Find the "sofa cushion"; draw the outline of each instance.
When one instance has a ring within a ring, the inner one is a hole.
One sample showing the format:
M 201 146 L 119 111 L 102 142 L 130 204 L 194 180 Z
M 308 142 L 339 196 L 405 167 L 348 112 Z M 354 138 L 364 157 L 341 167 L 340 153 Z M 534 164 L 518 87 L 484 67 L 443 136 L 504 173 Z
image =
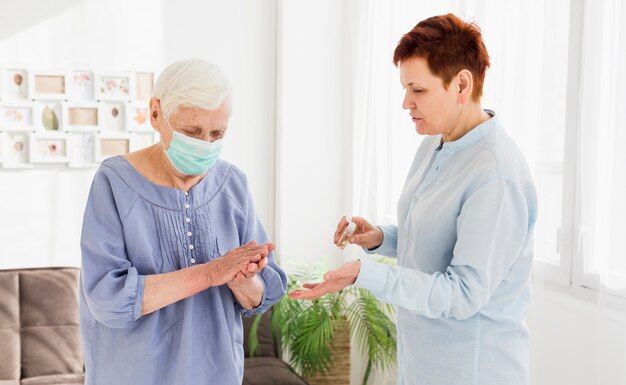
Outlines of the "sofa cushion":
M 21 385 L 67 385 L 84 384 L 84 374 L 56 374 L 58 375 L 53 375 L 34 377 L 22 380 Z
M 20 379 L 20 361 L 19 306 L 18 273 L 14 271 L 0 271 L 0 341 L 2 341 L 2 346 L 0 349 L 0 384 L 10 384 Z
M 78 269 L 51 269 L 49 270 L 25 270 L 20 273 L 20 313 L 22 327 L 60 325 L 78 325 L 79 318 L 78 297 Z
M 42 269 L 40 270 L 24 270 L 20 272 L 20 306 L 22 350 L 22 378 L 34 377 L 83 372 L 83 365 L 80 338 L 78 304 L 78 269 Z
M 22 378 L 26 378 L 47 375 L 69 373 L 81 373 L 83 369 L 79 331 L 75 325 L 53 325 L 55 326 L 27 327 L 22 330 Z
M 266 357 L 254 357 L 244 359 L 244 374 L 243 385 L 308 385 L 300 376 L 293 372 L 285 362 L 278 358 Z
M 21 345 L 22 378 L 26 378 L 61 374 L 82 373 L 83 369 L 80 339 L 78 301 L 78 269 L 42 269 L 40 270 L 24 270 L 20 272 L 20 291 Z

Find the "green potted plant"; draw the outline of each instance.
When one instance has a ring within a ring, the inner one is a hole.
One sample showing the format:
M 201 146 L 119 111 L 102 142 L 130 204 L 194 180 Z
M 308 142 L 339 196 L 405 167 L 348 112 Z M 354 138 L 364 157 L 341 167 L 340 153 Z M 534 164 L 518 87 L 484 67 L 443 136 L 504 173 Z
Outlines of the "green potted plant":
M 372 368 L 376 367 L 385 370 L 396 365 L 396 327 L 391 318 L 393 307 L 378 300 L 368 290 L 351 287 L 312 301 L 295 300 L 285 296 L 274 305 L 270 321 L 270 326 L 274 335 L 278 337 L 283 351 L 293 367 L 309 380 L 326 375 L 333 366 L 337 364 L 337 355 L 332 354 L 337 341 L 354 341 L 367 358 L 367 364 L 362 384 L 367 385 Z M 288 292 L 300 288 L 304 282 L 321 282 L 323 269 L 306 267 L 301 271 L 309 271 L 291 275 L 288 284 Z M 262 315 L 258 315 L 251 327 L 249 344 L 251 355 L 258 350 L 257 328 Z M 349 355 L 341 358 L 349 360 Z

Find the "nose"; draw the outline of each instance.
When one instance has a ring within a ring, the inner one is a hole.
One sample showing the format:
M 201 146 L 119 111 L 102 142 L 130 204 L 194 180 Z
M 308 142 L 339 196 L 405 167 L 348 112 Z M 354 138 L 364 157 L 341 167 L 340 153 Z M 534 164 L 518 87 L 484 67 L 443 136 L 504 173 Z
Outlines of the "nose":
M 411 109 L 415 108 L 415 106 L 414 102 L 410 99 L 410 95 L 408 89 L 406 92 L 405 90 L 405 95 L 402 104 L 402 108 L 405 109 Z

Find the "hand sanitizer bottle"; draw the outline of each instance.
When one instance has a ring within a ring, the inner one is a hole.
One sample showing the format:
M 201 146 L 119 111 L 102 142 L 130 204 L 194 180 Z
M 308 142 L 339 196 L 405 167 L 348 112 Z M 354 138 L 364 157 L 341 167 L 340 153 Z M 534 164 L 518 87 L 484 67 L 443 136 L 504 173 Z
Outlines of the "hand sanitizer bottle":
M 344 230 L 344 231 L 341 236 L 337 245 L 340 249 L 344 249 L 347 245 L 349 241 L 350 237 L 352 237 L 353 236 L 356 229 L 356 223 L 352 222 L 350 217 L 350 219 L 348 225 Z

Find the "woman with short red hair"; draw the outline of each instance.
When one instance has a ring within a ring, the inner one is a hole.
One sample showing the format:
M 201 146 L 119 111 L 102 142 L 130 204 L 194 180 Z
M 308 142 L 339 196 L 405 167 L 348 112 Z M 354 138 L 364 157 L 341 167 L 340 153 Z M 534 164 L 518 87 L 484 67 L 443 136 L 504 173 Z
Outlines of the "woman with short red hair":
M 373 226 L 363 218 L 351 217 L 358 227 L 349 242 L 361 246 L 368 252 L 398 258 L 398 267 L 392 267 L 369 261 L 353 261 L 325 274 L 323 284 L 305 284 L 305 289 L 290 293 L 291 298 L 311 299 L 340 290 L 351 284 L 370 290 L 380 300 L 397 305 L 399 384 L 432 385 L 528 385 L 529 335 L 524 320 L 530 301 L 530 274 L 533 257 L 533 231 L 537 214 L 537 199 L 533 181 L 524 157 L 498 121 L 494 112 L 481 107 L 480 100 L 489 57 L 478 27 L 449 14 L 425 19 L 402 37 L 394 53 L 394 63 L 399 67 L 402 86 L 406 90 L 402 107 L 408 110 L 417 132 L 426 136 L 418 149 L 398 203 L 398 226 Z M 344 217 L 340 220 L 335 236 L 336 244 L 348 223 Z

